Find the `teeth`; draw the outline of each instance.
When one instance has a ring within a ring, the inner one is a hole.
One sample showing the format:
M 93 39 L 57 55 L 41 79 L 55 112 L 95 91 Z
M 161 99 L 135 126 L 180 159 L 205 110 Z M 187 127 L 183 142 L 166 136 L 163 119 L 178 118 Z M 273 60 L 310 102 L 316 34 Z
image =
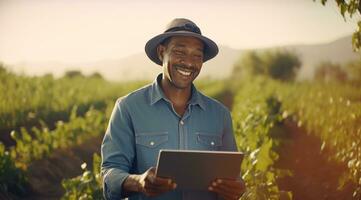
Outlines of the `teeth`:
M 185 76 L 189 76 L 191 73 L 192 72 L 188 72 L 177 69 L 177 71 L 181 74 Z

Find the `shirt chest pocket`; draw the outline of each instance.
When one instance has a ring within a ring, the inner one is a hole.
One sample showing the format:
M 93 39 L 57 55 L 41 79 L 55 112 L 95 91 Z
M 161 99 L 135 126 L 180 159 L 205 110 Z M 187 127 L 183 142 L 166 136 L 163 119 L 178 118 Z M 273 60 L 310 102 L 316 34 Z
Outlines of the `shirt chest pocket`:
M 216 150 L 220 147 L 222 146 L 222 139 L 221 135 L 217 134 L 208 133 L 202 132 L 196 132 L 197 142 L 197 144 L 204 148 L 206 149 L 204 150 Z
M 143 132 L 139 133 L 136 133 L 135 136 L 136 149 L 137 165 L 139 171 L 143 172 L 151 167 L 156 165 L 158 154 L 160 149 L 164 149 L 168 147 L 168 132 Z
M 137 133 L 136 136 L 136 144 L 144 147 L 153 149 L 158 147 L 158 148 L 168 141 L 168 132 L 146 132 L 142 133 Z

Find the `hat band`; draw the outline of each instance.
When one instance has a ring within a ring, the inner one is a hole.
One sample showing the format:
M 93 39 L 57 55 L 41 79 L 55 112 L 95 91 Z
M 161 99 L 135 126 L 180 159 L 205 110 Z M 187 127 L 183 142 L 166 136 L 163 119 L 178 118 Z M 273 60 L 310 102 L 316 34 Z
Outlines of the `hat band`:
M 165 31 L 165 33 L 168 32 L 183 31 L 189 31 L 194 33 L 201 34 L 201 33 L 200 29 L 196 26 L 189 24 L 185 24 L 184 26 L 180 27 L 174 27 L 169 29 Z

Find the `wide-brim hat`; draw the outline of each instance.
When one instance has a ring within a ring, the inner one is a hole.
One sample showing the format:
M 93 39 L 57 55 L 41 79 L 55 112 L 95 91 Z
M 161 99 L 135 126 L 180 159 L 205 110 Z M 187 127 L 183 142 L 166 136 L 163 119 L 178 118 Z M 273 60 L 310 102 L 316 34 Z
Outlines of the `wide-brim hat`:
M 203 62 L 205 62 L 210 59 L 211 59 L 217 55 L 219 50 L 217 44 L 210 39 L 202 35 L 201 31 L 197 25 L 193 22 L 187 19 L 181 18 L 176 18 L 169 23 L 166 28 L 165 32 L 156 36 L 152 38 L 146 43 L 145 47 L 145 51 L 148 57 L 155 63 L 162 66 L 162 62 L 159 58 L 157 52 L 157 47 L 166 39 L 173 36 L 189 36 L 197 38 L 201 40 L 204 44 L 203 58 Z

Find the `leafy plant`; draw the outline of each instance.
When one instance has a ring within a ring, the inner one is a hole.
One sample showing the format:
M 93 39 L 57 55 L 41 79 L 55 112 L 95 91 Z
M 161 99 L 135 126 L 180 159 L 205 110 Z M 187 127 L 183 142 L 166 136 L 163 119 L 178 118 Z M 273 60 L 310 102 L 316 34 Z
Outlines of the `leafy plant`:
M 86 163 L 82 163 L 83 174 L 77 177 L 69 179 L 62 180 L 62 185 L 66 192 L 62 199 L 63 200 L 98 200 L 103 199 L 102 181 L 100 174 L 100 165 L 101 159 L 98 154 L 93 154 L 93 170 L 88 170 Z
M 17 168 L 8 151 L 6 151 L 4 146 L 0 141 L 0 193 L 2 193 L 6 194 L 10 192 L 11 193 L 17 194 L 20 196 L 24 195 L 26 192 L 26 188 L 24 187 L 27 183 L 27 180 L 25 176 L 23 171 Z
M 360 14 L 361 10 L 361 4 L 360 0 L 335 0 L 339 9 L 340 14 L 346 19 L 347 14 L 351 19 L 356 13 Z M 361 45 L 361 22 L 359 19 L 358 26 L 358 30 L 357 30 L 353 33 L 352 40 L 353 47 L 355 51 L 358 51 L 360 49 Z M 320 0 L 320 2 L 324 5 L 326 4 L 328 0 Z M 317 0 L 313 0 L 315 1 Z
M 244 82 L 238 92 L 235 101 L 236 103 L 232 112 L 237 142 L 241 152 L 245 152 L 246 156 L 242 164 L 241 169 L 248 190 L 242 199 L 253 200 L 268 199 L 266 200 L 280 199 L 280 195 L 285 192 L 280 191 L 276 182 L 278 178 L 288 173 L 286 171 L 282 171 L 273 167 L 278 158 L 278 153 L 274 150 L 278 143 L 275 138 L 270 137 L 270 131 L 275 124 L 282 121 L 281 102 L 275 97 L 273 88 L 267 88 L 264 82 L 260 78 L 252 81 Z M 291 193 L 287 193 L 288 199 L 292 198 Z

